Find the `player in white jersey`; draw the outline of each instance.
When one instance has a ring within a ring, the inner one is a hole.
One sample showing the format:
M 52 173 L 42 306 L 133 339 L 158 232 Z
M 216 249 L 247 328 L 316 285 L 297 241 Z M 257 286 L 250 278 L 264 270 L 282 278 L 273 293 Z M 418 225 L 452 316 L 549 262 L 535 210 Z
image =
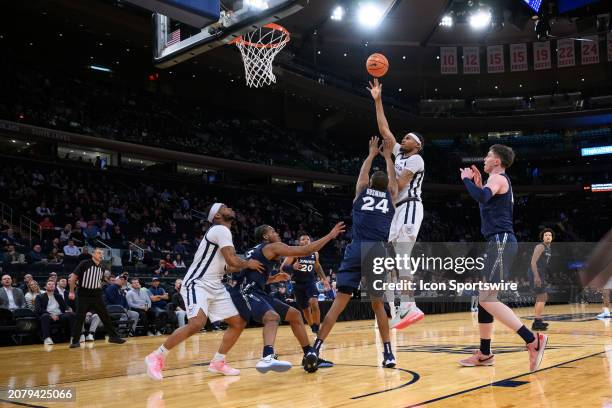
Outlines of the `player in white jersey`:
M 234 249 L 230 227 L 235 218 L 234 210 L 221 203 L 215 203 L 210 208 L 207 219 L 212 225 L 205 235 L 197 250 L 192 263 L 184 279 L 181 291 L 187 310 L 188 324 L 172 333 L 160 347 L 145 358 L 148 375 L 155 380 L 161 380 L 166 357 L 170 350 L 191 336 L 199 332 L 209 317 L 211 321 L 223 320 L 230 326 L 225 333 L 221 344 L 209 366 L 209 371 L 226 375 L 239 375 L 240 371 L 229 366 L 225 361 L 225 356 L 238 339 L 247 322 L 240 317 L 222 280 L 226 270 L 237 271 L 246 268 L 262 271 L 264 267 L 258 260 L 243 260 L 237 256 Z
M 425 144 L 422 136 L 415 132 L 411 132 L 404 135 L 399 144 L 390 129 L 384 113 L 382 101 L 382 86 L 377 79 L 370 83 L 369 90 L 375 102 L 377 122 L 380 134 L 385 141 L 390 141 L 394 143 L 395 168 L 397 176 L 399 190 L 395 214 L 392 222 L 388 239 L 398 253 L 409 256 L 413 246 L 417 239 L 423 217 L 423 207 L 421 199 L 421 190 L 425 169 L 424 159 L 419 154 Z M 414 302 L 407 300 L 412 299 L 411 293 L 407 292 L 402 295 L 402 300 L 398 309 L 391 308 L 393 317 L 392 328 L 402 329 L 422 319 L 424 315 Z M 410 279 L 410 271 L 403 269 L 400 278 Z

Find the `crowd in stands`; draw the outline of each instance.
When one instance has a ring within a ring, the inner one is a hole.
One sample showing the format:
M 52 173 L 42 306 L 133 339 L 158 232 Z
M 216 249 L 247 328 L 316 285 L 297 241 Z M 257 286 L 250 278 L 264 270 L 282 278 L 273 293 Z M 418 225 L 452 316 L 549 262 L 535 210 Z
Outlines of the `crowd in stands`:
M 42 72 L 14 62 L 4 67 L 8 72 L 2 84 L 3 92 L 0 96 L 0 118 L 57 129 L 170 149 L 251 162 L 305 168 L 327 172 L 354 175 L 358 173 L 365 150 L 361 145 L 346 143 L 347 137 L 340 128 L 322 136 L 314 133 L 285 129 L 265 119 L 257 119 L 238 112 L 227 112 L 210 106 L 200 105 L 191 100 L 151 91 L 115 77 L 111 80 L 100 81 L 78 72 L 46 70 Z M 427 177 L 430 182 L 456 182 L 454 171 L 460 163 L 463 156 L 483 157 L 489 145 L 496 143 L 505 143 L 514 147 L 520 154 L 536 152 L 545 148 L 548 152 L 573 150 L 609 139 L 612 131 L 608 128 L 590 130 L 579 130 L 495 137 L 485 135 L 455 134 L 451 137 L 435 136 L 426 140 L 426 147 L 423 153 L 427 166 Z M 556 174 L 546 175 L 537 165 L 517 162 L 512 172 L 513 177 L 523 183 L 561 182 Z M 583 176 L 565 182 L 583 181 Z

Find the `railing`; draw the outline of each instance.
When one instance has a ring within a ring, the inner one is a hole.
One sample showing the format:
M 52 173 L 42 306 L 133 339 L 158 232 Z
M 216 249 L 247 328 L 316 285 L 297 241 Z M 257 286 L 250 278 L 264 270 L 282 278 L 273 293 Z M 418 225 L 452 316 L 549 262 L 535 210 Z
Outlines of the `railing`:
M 137 249 L 139 259 L 142 260 L 144 259 L 144 254 L 145 250 L 133 242 L 129 241 L 127 241 L 129 245 L 130 245 Z
M 191 212 L 192 218 L 200 220 L 207 220 L 207 215 L 203 212 L 196 210 L 192 209 Z
M 42 237 L 41 230 L 39 224 L 33 220 L 25 216 L 21 215 L 20 218 L 19 225 L 22 236 L 25 237 L 27 236 L 31 246 L 34 237 L 38 238 L 40 240 Z
M 7 220 L 10 226 L 13 227 L 13 209 L 7 204 L 3 202 L 0 202 L 0 221 L 5 220 Z

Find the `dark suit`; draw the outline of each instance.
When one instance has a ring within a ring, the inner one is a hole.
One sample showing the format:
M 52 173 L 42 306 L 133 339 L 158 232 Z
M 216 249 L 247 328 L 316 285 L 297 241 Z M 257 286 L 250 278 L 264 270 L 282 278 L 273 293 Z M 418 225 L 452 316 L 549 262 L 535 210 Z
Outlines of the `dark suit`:
M 13 288 L 9 289 L 12 291 L 14 302 L 17 306 L 17 308 L 26 308 L 25 298 L 23 293 L 20 288 Z M 0 287 L 0 308 L 5 309 L 9 309 L 9 300 L 8 296 L 4 287 Z
M 49 300 L 49 296 L 47 292 L 45 292 L 35 298 L 35 312 L 41 317 L 41 327 L 43 338 L 50 337 L 50 331 L 51 323 L 54 321 L 51 315 L 47 311 Z M 61 313 L 58 322 L 68 327 L 68 331 L 69 334 L 75 322 L 75 315 L 70 312 L 66 312 L 67 306 L 62 296 L 55 292 L 53 295 L 58 304 Z

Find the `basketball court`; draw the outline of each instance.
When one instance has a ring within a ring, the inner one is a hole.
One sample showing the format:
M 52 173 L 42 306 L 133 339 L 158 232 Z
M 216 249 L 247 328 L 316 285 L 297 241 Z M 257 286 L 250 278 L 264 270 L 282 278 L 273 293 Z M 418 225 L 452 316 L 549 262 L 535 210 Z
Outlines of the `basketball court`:
M 587 305 L 552 306 L 547 309 L 550 340 L 540 371 L 529 373 L 526 353 L 519 337 L 497 324 L 494 336 L 495 367 L 460 368 L 456 361 L 471 353 L 478 343 L 476 316 L 469 313 L 432 315 L 406 331 L 394 331 L 392 339 L 398 361 L 396 369 L 380 368 L 381 345 L 372 321 L 357 321 L 338 323 L 326 345 L 322 356 L 337 363 L 335 367 L 321 369 L 313 374 L 306 374 L 299 365 L 302 354 L 287 325 L 280 328 L 276 351 L 295 366 L 285 373 L 259 374 L 253 367 L 260 357 L 261 328 L 251 328 L 246 330 L 229 356 L 231 362 L 242 371 L 240 377 L 225 377 L 208 373 L 207 364 L 223 333 L 202 333 L 191 338 L 171 353 L 162 383 L 151 381 L 144 371 L 143 358 L 159 344 L 160 338 L 133 338 L 121 348 L 98 341 L 81 349 L 69 350 L 66 344 L 48 346 L 43 352 L 40 345 L 2 348 L 0 354 L 3 364 L 0 383 L 11 388 L 45 386 L 74 387 L 77 401 L 70 403 L 0 403 L 2 407 L 51 407 L 68 406 L 91 407 L 198 407 L 203 405 L 263 407 L 327 407 L 356 406 L 415 407 L 419 406 L 446 407 L 480 406 L 497 407 L 606 407 L 612 403 L 609 383 L 612 377 L 612 321 L 594 319 L 600 307 Z M 517 309 L 520 316 L 530 316 L 532 308 Z M 18 352 L 20 359 L 9 358 Z

